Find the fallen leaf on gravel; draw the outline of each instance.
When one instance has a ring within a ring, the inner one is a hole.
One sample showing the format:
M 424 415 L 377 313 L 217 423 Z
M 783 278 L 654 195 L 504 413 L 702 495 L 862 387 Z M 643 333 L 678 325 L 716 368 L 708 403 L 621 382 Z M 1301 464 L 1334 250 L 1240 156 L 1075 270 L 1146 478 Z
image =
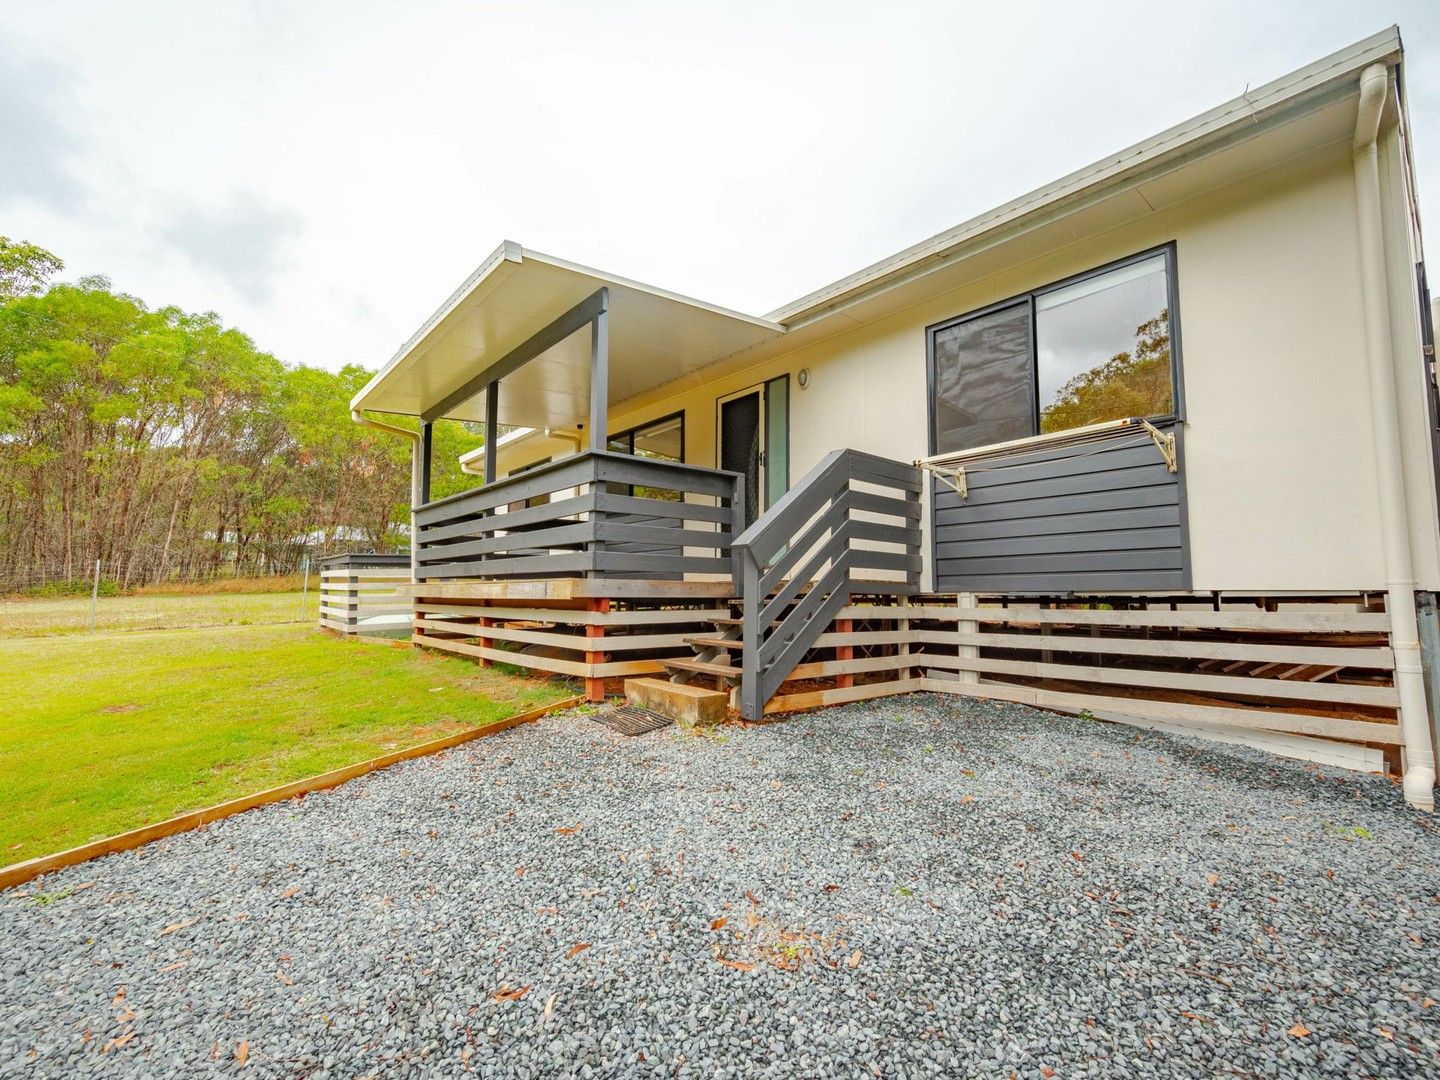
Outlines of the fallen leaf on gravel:
M 728 917 L 722 916 L 712 921 L 710 928 L 712 931 L 719 930 L 725 926 L 728 921 Z
M 1435 1004 L 1435 1000 L 1428 997 L 1425 997 L 1421 1003 L 1421 1008 L 1430 1008 Z
M 523 877 L 527 870 L 527 867 L 520 866 L 515 869 L 515 875 L 518 877 Z
M 1219 875 L 1212 873 L 1207 876 L 1207 885 L 1214 886 L 1218 881 L 1218 876 Z
M 237 1046 L 235 1056 L 238 1063 L 243 1065 L 248 1061 L 249 1053 L 249 1044 L 248 1040 L 242 1040 Z
M 1378 1027 L 1374 1029 L 1377 1034 L 1386 1039 L 1393 1041 L 1394 1039 L 1394 1034 L 1392 1030 L 1382 1027 Z
M 547 1020 L 553 1015 L 555 1002 L 558 995 L 552 994 L 547 1000 L 545 1004 L 542 1016 Z
M 579 942 L 574 945 L 569 951 L 566 958 L 573 958 L 591 947 L 591 943 Z
M 974 801 L 974 796 L 968 793 L 959 800 L 960 805 L 964 805 Z
M 158 973 L 166 973 L 183 967 L 189 962 L 182 960 L 170 964 L 158 969 Z
M 827 893 L 832 893 L 840 890 L 841 886 L 834 883 L 829 883 L 823 886 L 823 891 Z
M 860 963 L 862 958 L 862 954 L 860 950 L 856 950 L 847 958 L 847 966 L 852 969 L 856 968 Z
M 136 1018 L 136 1014 L 132 1008 L 127 1006 L 124 1012 L 116 1016 L 115 1023 L 122 1024 L 128 1023 Z
M 105 1052 L 121 1048 L 127 1045 L 136 1038 L 135 1032 L 127 1032 L 125 1034 L 113 1039 L 103 1048 Z
M 761 903 L 753 892 L 747 889 L 744 894 L 747 899 L 753 904 L 757 906 Z
M 167 925 L 161 931 L 160 936 L 165 936 L 195 924 L 199 920 L 191 919 Z
M 1042 1066 L 1040 1070 L 1043 1077 L 1049 1080 L 1057 1075 L 1056 1071 L 1048 1067 Z
M 1083 861 L 1083 856 L 1081 852 L 1071 851 L 1071 857 L 1076 861 Z
M 294 980 L 281 971 L 275 972 L 275 976 L 284 986 L 290 986 L 294 984 Z
M 507 987 L 503 987 L 492 995 L 492 1000 L 502 1003 L 507 1003 L 512 1001 L 516 1001 L 524 997 L 530 990 L 532 986 L 527 986 L 517 989 L 510 989 Z
M 1406 934 L 1406 937 L 1414 944 L 1419 946 L 1422 942 L 1421 937 L 1415 933 L 1411 932 Z
M 282 891 L 281 898 L 290 898 L 299 893 L 300 889 L 298 886 L 290 886 Z
M 1303 1038 L 1309 1036 L 1312 1032 L 1301 1023 L 1297 1023 L 1288 1029 L 1288 1034 L 1296 1038 Z
M 573 826 L 555 828 L 555 832 L 560 835 L 572 835 L 583 829 L 583 823 L 578 823 Z
M 112 1000 L 112 1007 L 118 1007 L 124 999 L 126 995 L 126 986 L 121 985 Z
M 741 961 L 732 960 L 717 954 L 714 958 L 718 963 L 742 972 L 754 972 L 756 969 L 756 965 Z

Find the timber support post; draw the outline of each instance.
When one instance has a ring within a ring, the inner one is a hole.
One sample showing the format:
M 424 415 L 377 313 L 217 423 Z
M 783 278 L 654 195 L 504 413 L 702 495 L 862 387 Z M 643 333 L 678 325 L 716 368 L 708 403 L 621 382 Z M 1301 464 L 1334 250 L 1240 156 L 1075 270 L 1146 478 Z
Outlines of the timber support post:
M 605 690 L 604 677 L 587 675 L 585 681 L 585 696 L 588 701 L 596 703 L 604 702 Z M 588 647 L 593 639 L 602 638 L 604 634 L 604 626 L 596 622 L 586 623 L 585 632 Z M 592 671 L 606 660 L 604 652 L 586 650 L 586 668 Z M 592 599 L 589 606 L 592 613 L 605 614 L 609 612 L 610 602 L 609 598 Z

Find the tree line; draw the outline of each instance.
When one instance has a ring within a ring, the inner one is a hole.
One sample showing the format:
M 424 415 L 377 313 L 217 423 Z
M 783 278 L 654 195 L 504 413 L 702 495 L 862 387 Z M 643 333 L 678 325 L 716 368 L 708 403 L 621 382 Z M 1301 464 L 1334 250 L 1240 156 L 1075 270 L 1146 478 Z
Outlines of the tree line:
M 281 362 L 212 312 L 193 314 L 172 306 L 151 309 L 98 275 L 53 283 L 64 267 L 59 257 L 35 245 L 0 237 L 0 588 L 87 580 L 99 559 L 104 577 L 122 588 L 154 582 L 293 570 L 303 558 L 350 550 L 400 550 L 408 548 L 409 440 L 351 423 L 348 402 L 373 373 L 356 364 L 333 371 Z M 434 498 L 473 485 L 477 479 L 460 473 L 455 459 L 484 440 L 469 424 L 436 424 Z M 390 417 L 389 422 L 414 428 L 414 419 Z

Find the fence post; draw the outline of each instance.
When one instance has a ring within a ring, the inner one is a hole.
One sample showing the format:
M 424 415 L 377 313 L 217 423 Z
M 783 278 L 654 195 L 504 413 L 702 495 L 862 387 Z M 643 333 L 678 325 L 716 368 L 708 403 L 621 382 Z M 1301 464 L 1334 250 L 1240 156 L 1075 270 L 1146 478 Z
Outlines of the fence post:
M 93 634 L 95 630 L 96 618 L 98 599 L 98 588 L 100 576 L 101 564 L 101 560 L 97 559 L 95 563 L 94 577 L 92 587 L 92 603 L 90 617 L 89 633 Z
M 308 596 L 308 577 L 310 569 L 310 559 L 308 555 L 302 557 L 303 580 L 302 589 L 302 595 L 300 606 L 299 620 L 303 622 L 305 617 L 305 609 Z

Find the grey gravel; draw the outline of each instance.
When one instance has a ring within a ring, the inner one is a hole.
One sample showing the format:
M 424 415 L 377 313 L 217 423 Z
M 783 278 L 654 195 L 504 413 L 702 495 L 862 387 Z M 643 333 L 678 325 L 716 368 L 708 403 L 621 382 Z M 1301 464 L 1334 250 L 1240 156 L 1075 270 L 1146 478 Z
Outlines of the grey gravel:
M 1194 740 L 1045 714 L 1015 706 L 920 695 L 823 711 L 771 725 L 626 738 L 572 713 L 65 872 L 0 896 L 0 1074 L 7 1076 L 874 1076 L 1434 1075 L 1440 1072 L 1440 840 L 1432 819 L 1407 810 L 1391 782 Z

